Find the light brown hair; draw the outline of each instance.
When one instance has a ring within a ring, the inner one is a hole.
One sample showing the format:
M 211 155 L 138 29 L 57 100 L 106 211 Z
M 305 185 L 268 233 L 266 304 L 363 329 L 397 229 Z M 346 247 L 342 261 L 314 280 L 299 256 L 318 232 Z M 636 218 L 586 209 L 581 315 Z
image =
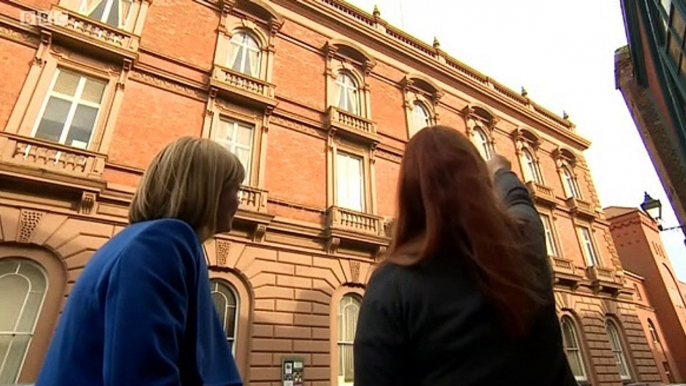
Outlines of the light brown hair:
M 134 196 L 129 211 L 129 222 L 133 223 L 162 218 L 174 218 L 182 220 L 189 224 L 196 232 L 202 242 L 216 233 L 217 212 L 222 192 L 226 186 L 235 187 L 239 186 L 245 178 L 245 171 L 238 158 L 224 147 L 209 139 L 182 137 L 169 144 L 157 154 L 146 171 Z
M 513 336 L 521 336 L 526 333 L 542 299 L 535 289 L 534 279 L 536 270 L 532 259 L 528 256 L 516 221 L 510 217 L 497 197 L 486 164 L 467 137 L 452 128 L 441 126 L 426 127 L 414 135 L 407 145 L 400 169 L 397 227 L 389 252 L 389 261 L 403 265 L 413 265 L 433 258 L 453 263 L 465 270 L 499 313 L 505 328 Z

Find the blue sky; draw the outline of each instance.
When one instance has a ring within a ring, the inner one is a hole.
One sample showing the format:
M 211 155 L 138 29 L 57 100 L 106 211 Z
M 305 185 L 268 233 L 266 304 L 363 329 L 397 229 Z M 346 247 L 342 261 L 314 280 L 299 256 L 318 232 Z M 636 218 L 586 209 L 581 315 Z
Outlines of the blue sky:
M 643 200 L 644 191 L 662 201 L 665 226 L 678 225 L 677 220 L 620 92 L 615 90 L 614 71 L 614 50 L 627 44 L 619 0 L 518 0 L 347 0 L 352 4 L 371 13 L 375 4 L 379 6 L 382 18 L 430 44 L 437 35 L 443 51 L 517 91 L 524 85 L 533 100 L 559 114 L 566 110 L 579 133 L 593 142 L 586 154 L 603 207 L 612 205 L 638 207 Z M 662 238 L 678 277 L 686 282 L 686 250 L 683 232 L 662 232 Z

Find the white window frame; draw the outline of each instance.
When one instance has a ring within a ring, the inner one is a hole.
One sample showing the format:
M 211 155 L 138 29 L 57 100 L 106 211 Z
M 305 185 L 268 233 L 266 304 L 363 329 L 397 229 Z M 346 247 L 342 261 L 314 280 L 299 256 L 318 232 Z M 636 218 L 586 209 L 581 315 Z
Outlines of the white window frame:
M 610 341 L 611 347 L 622 381 L 627 381 L 632 379 L 631 373 L 620 334 L 619 328 L 615 322 L 611 320 L 607 320 L 606 325 L 606 330 Z
M 536 160 L 532 152 L 526 148 L 522 148 L 522 157 L 524 169 L 523 173 L 526 181 L 532 181 L 538 183 L 542 183 L 537 165 Z
M 342 110 L 359 116 L 361 108 L 360 88 L 358 83 L 354 76 L 347 71 L 342 70 L 338 72 L 335 83 L 336 97 L 336 107 Z M 342 90 L 345 90 L 345 95 L 350 96 L 351 91 L 354 98 L 352 106 L 348 106 L 348 98 L 341 99 Z M 349 82 L 345 82 L 346 78 Z
M 94 19 L 104 24 L 111 25 L 106 22 L 112 9 L 114 2 L 122 3 L 127 2 L 131 3 L 128 9 L 128 14 L 122 17 L 121 12 L 122 8 L 120 3 L 120 7 L 119 5 L 120 14 L 118 18 L 119 25 L 113 27 L 120 29 L 125 29 L 128 22 L 128 18 L 131 17 L 131 13 L 133 6 L 133 0 L 102 0 L 105 4 L 102 17 L 99 19 Z M 88 17 L 92 17 L 87 13 L 86 5 L 88 0 L 82 0 L 79 9 L 79 13 L 84 15 Z
M 344 365 L 340 365 L 345 361 L 343 353 L 345 347 L 352 350 L 354 339 L 348 340 L 342 340 L 341 331 L 344 328 L 346 315 L 343 311 L 346 307 L 356 307 L 357 315 L 352 324 L 354 330 L 356 329 L 357 321 L 359 315 L 361 299 L 356 293 L 348 293 L 343 296 L 339 302 L 338 313 L 337 349 L 338 351 L 338 369 L 337 373 L 338 381 L 338 386 L 353 386 L 354 382 L 345 382 Z M 343 303 L 348 299 L 350 299 L 347 305 Z M 354 370 L 354 363 L 350 365 Z
M 255 35 L 250 32 L 241 29 L 233 32 L 233 34 L 229 40 L 229 49 L 227 55 L 227 67 L 242 74 L 255 78 L 260 79 L 262 71 L 262 49 L 260 41 Z M 251 52 L 256 53 L 256 74 L 246 71 L 252 69 L 246 69 L 246 58 Z M 240 51 L 243 51 L 242 61 L 240 65 L 240 70 L 234 70 L 233 67 L 233 61 L 237 58 Z M 245 39 L 250 39 L 255 43 L 255 47 L 251 46 Z M 242 37 L 242 41 L 238 42 L 236 39 L 238 35 Z
M 363 213 L 366 211 L 366 199 L 365 162 L 364 157 L 351 152 L 337 150 L 335 156 L 335 205 L 339 207 Z M 360 207 L 352 207 L 352 205 L 342 204 L 341 199 L 342 183 L 346 183 L 351 176 L 347 175 L 350 170 L 345 169 L 345 174 L 343 171 L 340 157 L 346 158 L 348 162 L 353 159 L 359 162 L 360 200 Z
M 233 154 L 237 156 L 236 149 L 248 150 L 251 154 L 248 158 L 248 165 L 244 165 L 246 180 L 244 183 L 251 184 L 252 168 L 253 168 L 255 153 L 255 143 L 256 131 L 255 124 L 246 123 L 242 121 L 234 119 L 225 115 L 221 115 L 217 121 L 216 125 L 229 124 L 233 126 L 233 135 L 234 141 L 230 141 L 224 138 L 218 138 L 219 127 L 215 127 L 213 131 L 213 140 L 225 147 Z M 237 143 L 236 139 L 239 125 L 251 130 L 250 146 Z
M 576 180 L 571 170 L 566 166 L 562 166 L 561 173 L 563 181 L 564 189 L 567 198 L 581 198 L 579 191 L 577 187 Z
M 25 310 L 26 304 L 28 297 L 28 292 L 25 298 L 22 307 L 14 324 L 14 327 L 12 331 L 0 331 L 0 336 L 28 336 L 29 338 L 17 371 L 16 379 L 12 382 L 17 382 L 22 372 L 35 332 L 35 328 L 40 317 L 50 286 L 49 278 L 42 266 L 26 259 L 16 258 L 18 259 L 7 259 L 7 261 L 14 260 L 19 263 L 14 273 L 4 274 L 2 277 L 9 275 L 19 275 L 29 282 L 29 292 L 30 294 L 32 283 L 30 279 L 19 272 L 22 264 L 26 264 L 31 265 L 39 271 L 43 276 L 45 283 L 43 294 L 30 332 L 21 332 L 17 331 L 18 324 L 22 317 Z M 4 358 L 0 358 L 0 374 L 4 371 L 12 345 L 13 340 L 11 339 L 7 354 Z
M 426 127 L 431 125 L 431 114 L 429 110 L 423 103 L 418 100 L 415 100 L 412 109 L 411 136 L 415 134 L 420 130 Z
M 240 300 L 238 293 L 232 285 L 223 280 L 217 279 L 211 279 L 211 294 L 217 293 L 224 297 L 228 308 L 224 310 L 223 319 L 222 318 L 222 314 L 218 309 L 217 311 L 220 316 L 220 320 L 226 320 L 229 307 L 234 309 L 234 320 L 233 322 L 234 328 L 231 339 L 227 334 L 226 339 L 231 347 L 232 353 L 235 357 L 236 343 L 238 332 L 238 326 L 240 318 L 239 312 L 240 308 Z M 233 307 L 230 306 L 225 294 L 218 289 L 222 286 L 233 295 L 235 301 Z
M 566 315 L 561 318 L 560 322 L 563 338 L 563 346 L 568 362 L 570 355 L 574 355 L 579 364 L 582 374 L 574 374 L 575 378 L 577 382 L 585 382 L 588 380 L 584 358 L 576 324 L 574 322 L 571 317 Z M 565 328 L 568 327 L 575 342 L 568 342 L 566 338 Z M 573 343 L 574 347 L 568 344 Z
M 552 219 L 548 214 L 540 214 L 541 220 L 543 224 L 546 240 L 546 247 L 548 255 L 554 257 L 559 257 L 559 253 L 558 248 L 556 241 L 555 236 Z
M 596 251 L 595 244 L 591 230 L 587 226 L 577 225 L 577 232 L 582 248 L 584 256 L 586 257 L 587 263 L 590 266 L 603 266 L 599 256 Z
M 77 106 L 82 105 L 97 109 L 97 111 L 93 126 L 88 141 L 83 149 L 85 150 L 89 149 L 99 121 L 102 110 L 102 101 L 105 97 L 106 93 L 106 86 L 103 92 L 100 103 L 96 103 L 83 100 L 81 98 L 87 79 L 98 79 L 95 77 L 90 77 L 76 71 L 66 71 L 80 76 L 74 96 L 71 96 L 54 91 L 54 87 L 59 76 L 63 70 L 57 68 L 50 85 L 49 91 L 44 100 L 37 118 L 31 133 L 31 137 L 35 137 L 48 105 L 49 100 L 54 96 L 70 103 L 69 110 L 59 139 L 57 143 L 71 147 L 75 147 L 65 143 L 71 129 L 71 125 L 76 112 Z
M 489 160 L 492 156 L 492 149 L 489 137 L 481 126 L 475 126 L 473 129 L 474 140 L 478 151 L 485 160 Z

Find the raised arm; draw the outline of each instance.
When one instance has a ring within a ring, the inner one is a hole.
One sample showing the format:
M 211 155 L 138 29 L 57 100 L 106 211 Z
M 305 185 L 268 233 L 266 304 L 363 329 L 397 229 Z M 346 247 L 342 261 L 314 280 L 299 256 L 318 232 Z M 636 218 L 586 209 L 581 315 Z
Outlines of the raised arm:
M 183 229 L 184 225 L 168 222 L 165 229 L 155 224 L 138 238 L 141 240 L 124 252 L 112 274 L 106 296 L 104 360 L 103 377 L 105 386 L 138 385 L 163 386 L 181 386 L 181 379 L 179 365 L 189 300 L 187 278 L 196 276 L 186 271 L 193 268 L 191 261 L 193 254 L 188 241 L 188 232 L 192 232 L 191 228 Z

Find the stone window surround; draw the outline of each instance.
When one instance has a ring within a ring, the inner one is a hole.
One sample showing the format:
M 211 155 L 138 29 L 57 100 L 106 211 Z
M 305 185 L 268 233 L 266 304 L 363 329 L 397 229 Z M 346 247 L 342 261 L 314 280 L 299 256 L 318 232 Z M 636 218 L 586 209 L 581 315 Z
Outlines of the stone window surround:
M 467 105 L 462 111 L 466 126 L 466 134 L 475 146 L 477 146 L 475 135 L 475 127 L 481 127 L 483 134 L 489 139 L 490 150 L 491 154 L 497 153 L 495 135 L 496 126 L 500 120 L 488 108 L 475 105 Z M 484 111 L 484 114 L 478 114 L 477 109 Z M 491 116 L 482 116 L 487 114 Z
M 243 123 L 248 125 L 253 126 L 252 163 L 250 174 L 242 184 L 253 187 L 262 188 L 265 186 L 265 179 L 267 155 L 267 148 L 268 126 L 272 110 L 268 109 L 263 113 L 259 113 L 253 112 L 252 116 L 247 111 L 241 111 L 228 104 L 224 104 L 222 100 L 218 98 L 215 91 L 211 91 L 207 103 L 207 109 L 203 124 L 202 135 L 203 138 L 213 139 L 216 126 L 222 118 Z
M 326 56 L 326 99 L 327 107 L 336 106 L 337 96 L 337 88 L 336 81 L 339 73 L 344 72 L 350 75 L 358 85 L 359 89 L 358 95 L 360 108 L 359 117 L 371 120 L 370 89 L 368 80 L 372 70 L 376 64 L 376 61 L 360 47 L 353 43 L 336 40 L 332 40 L 327 42 L 323 49 Z M 344 46 L 349 49 L 356 51 L 365 59 L 362 63 L 352 58 L 343 55 L 339 53 L 339 46 Z
M 363 160 L 363 183 L 364 213 L 369 214 L 377 214 L 376 196 L 374 167 L 375 161 L 375 146 L 370 147 L 354 143 L 337 137 L 334 132 L 330 131 L 327 141 L 328 142 L 327 151 L 327 208 L 333 206 L 337 206 L 336 194 L 337 190 L 336 166 L 337 152 L 339 149 L 344 152 L 359 157 Z
M 551 229 L 557 252 L 557 255 L 553 257 L 565 259 L 564 249 L 562 245 L 557 225 L 556 224 L 558 217 L 555 213 L 554 209 L 542 209 L 538 206 L 537 208 L 539 215 L 547 216 L 550 221 Z
M 613 314 L 607 314 L 605 322 L 606 324 L 613 324 L 617 332 L 626 366 L 629 373 L 629 379 L 622 379 L 622 384 L 630 383 L 637 379 L 636 375 L 634 359 L 628 343 L 626 333 L 624 326 L 619 317 Z M 608 343 L 611 338 L 607 332 Z
M 45 103 L 58 68 L 72 71 L 83 75 L 100 79 L 106 81 L 107 85 L 104 91 L 97 120 L 94 127 L 90 142 L 86 150 L 106 154 L 111 143 L 117 116 L 120 109 L 124 93 L 124 85 L 131 69 L 132 64 L 129 60 L 125 59 L 122 66 L 112 66 L 108 68 L 94 64 L 92 59 L 85 63 L 80 56 L 72 51 L 53 45 L 49 37 L 43 36 L 35 57 L 21 91 L 9 118 L 6 128 L 7 132 L 30 137 L 39 119 L 42 108 Z
M 272 79 L 273 67 L 275 50 L 274 47 L 275 37 L 283 22 L 275 22 L 267 26 L 244 17 L 240 18 L 232 14 L 222 13 L 215 52 L 214 64 L 230 69 L 228 61 L 228 56 L 230 49 L 230 41 L 234 33 L 239 32 L 244 32 L 248 33 L 257 40 L 260 48 L 260 71 L 258 79 L 271 83 Z
M 126 25 L 122 30 L 133 34 L 137 36 L 141 36 L 148 10 L 153 0 L 131 0 L 131 7 Z M 59 0 L 59 6 L 65 9 L 81 14 L 80 11 L 82 0 Z M 117 28 L 115 25 L 113 28 Z
M 584 243 L 581 237 L 580 232 L 580 227 L 588 229 L 589 233 L 591 239 L 592 247 L 596 255 L 598 262 L 598 266 L 606 268 L 614 268 L 610 266 L 607 266 L 604 258 L 600 253 L 596 236 L 596 230 L 592 223 L 587 221 L 579 220 L 573 216 L 571 218 L 572 222 L 575 232 L 579 247 L 581 248 L 580 252 L 581 252 L 580 256 L 583 258 L 583 262 L 585 267 L 591 267 L 588 261 L 590 257 L 586 253 Z
M 533 181 L 542 185 L 547 186 L 545 176 L 541 169 L 540 162 L 539 152 L 541 144 L 541 140 L 540 137 L 530 130 L 518 128 L 514 130 L 512 136 L 515 143 L 515 152 L 519 162 L 522 173 L 522 177 L 526 175 L 525 170 L 527 168 L 524 156 L 524 150 L 528 151 L 534 159 L 534 167 L 538 177 L 538 181 Z
M 429 125 L 436 125 L 440 122 L 437 110 L 440 100 L 444 93 L 430 80 L 420 75 L 412 74 L 406 76 L 401 83 L 404 97 L 404 107 L 408 131 L 408 139 L 412 136 L 414 128 L 412 126 L 414 120 L 413 115 L 414 104 L 419 103 L 424 107 L 429 114 Z M 419 80 L 427 84 L 428 86 L 433 88 L 433 90 L 426 90 L 415 85 L 415 79 Z
M 584 196 L 582 191 L 578 182 L 577 165 L 577 160 L 575 155 L 567 149 L 559 148 L 553 152 L 553 157 L 555 161 L 557 170 L 563 190 L 566 199 L 573 197 L 583 200 Z M 563 172 L 565 168 L 571 173 L 575 189 L 578 196 L 569 196 L 565 182 L 565 178 Z
M 330 312 L 330 322 L 329 326 L 330 332 L 330 379 L 332 385 L 338 385 L 338 368 L 339 364 L 338 353 L 338 320 L 339 304 L 343 297 L 347 295 L 356 295 L 363 299 L 364 297 L 364 289 L 360 287 L 347 285 L 343 285 L 335 290 L 331 297 Z
M 240 373 L 245 375 L 247 383 L 249 371 L 250 343 L 252 336 L 252 330 L 250 322 L 250 317 L 252 314 L 253 304 L 248 287 L 239 276 L 232 271 L 227 269 L 220 269 L 216 267 L 209 267 L 209 276 L 210 280 L 218 280 L 227 283 L 234 289 L 237 296 L 237 315 L 236 334 L 234 342 L 234 357 Z
M 574 310 L 565 308 L 564 308 L 558 314 L 559 321 L 561 324 L 562 318 L 567 317 L 571 322 L 575 330 L 581 356 L 582 364 L 583 365 L 586 378 L 585 380 L 577 381 L 580 385 L 588 385 L 595 384 L 593 378 L 594 377 L 593 370 L 593 366 L 589 366 L 589 352 L 584 329 L 579 317 Z
M 9 244 L 0 245 L 0 259 L 7 258 L 15 258 L 26 259 L 40 266 L 44 271 L 47 277 L 47 288 L 41 312 L 37 318 L 33 336 L 26 353 L 25 359 L 18 378 L 19 383 L 33 382 L 37 377 L 52 337 L 64 300 L 67 278 L 65 267 L 58 257 L 44 249 L 32 247 L 16 246 Z

